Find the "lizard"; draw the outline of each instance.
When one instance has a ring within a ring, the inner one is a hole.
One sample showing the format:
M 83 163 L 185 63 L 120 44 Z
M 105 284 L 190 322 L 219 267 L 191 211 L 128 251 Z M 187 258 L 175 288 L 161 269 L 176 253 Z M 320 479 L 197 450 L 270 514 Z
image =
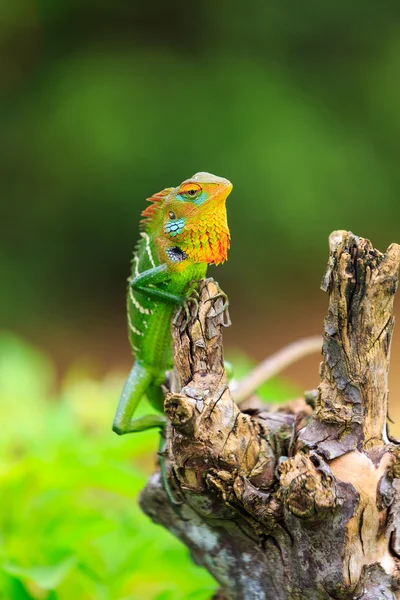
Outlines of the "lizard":
M 230 244 L 230 234 L 227 222 L 226 200 L 232 189 L 230 180 L 201 171 L 174 188 L 167 188 L 149 198 L 150 205 L 142 212 L 141 235 L 133 255 L 131 275 L 128 281 L 127 311 L 129 338 L 134 357 L 134 363 L 123 389 L 113 423 L 113 430 L 119 435 L 140 431 L 155 427 L 164 428 L 166 421 L 163 411 L 164 395 L 161 387 L 165 380 L 165 372 L 172 367 L 171 322 L 175 310 L 187 308 L 189 302 L 196 299 L 193 295 L 195 283 L 204 278 L 209 264 L 220 264 L 226 260 Z M 137 418 L 133 416 L 144 394 L 159 413 Z

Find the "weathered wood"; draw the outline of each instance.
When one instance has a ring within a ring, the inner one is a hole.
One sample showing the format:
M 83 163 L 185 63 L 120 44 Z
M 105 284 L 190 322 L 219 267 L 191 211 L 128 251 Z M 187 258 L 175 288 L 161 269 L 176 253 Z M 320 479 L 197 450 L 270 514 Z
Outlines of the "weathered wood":
M 175 369 L 165 403 L 165 411 L 170 423 L 167 429 L 167 461 L 169 485 L 179 504 L 170 504 L 158 472 L 153 475 L 141 497 L 141 507 L 155 521 L 165 526 L 188 546 L 195 561 L 207 568 L 222 586 L 218 598 L 229 600 L 308 600 L 343 599 L 386 600 L 400 598 L 400 448 L 386 434 L 387 398 L 387 379 L 391 338 L 394 322 L 392 311 L 400 257 L 400 246 L 392 245 L 384 255 L 372 248 L 370 242 L 342 230 L 330 236 L 331 253 L 322 288 L 330 292 L 329 310 L 325 323 L 320 385 L 317 393 L 295 407 L 273 410 L 240 410 L 233 400 L 225 377 L 221 328 L 224 324 L 223 302 L 213 281 L 200 284 L 199 312 L 182 332 L 178 327 L 173 329 Z
M 387 397 L 387 380 L 389 365 L 389 349 L 394 325 L 393 304 L 397 283 L 397 274 L 400 257 L 400 246 L 392 244 L 384 255 L 374 249 L 369 241 L 340 231 L 330 235 L 330 256 L 329 265 L 323 281 L 323 289 L 330 292 L 330 301 L 328 315 L 325 320 L 325 327 L 323 351 L 324 356 L 316 415 L 321 422 L 335 424 L 357 432 L 353 442 L 361 448 L 370 448 L 384 444 L 386 439 Z

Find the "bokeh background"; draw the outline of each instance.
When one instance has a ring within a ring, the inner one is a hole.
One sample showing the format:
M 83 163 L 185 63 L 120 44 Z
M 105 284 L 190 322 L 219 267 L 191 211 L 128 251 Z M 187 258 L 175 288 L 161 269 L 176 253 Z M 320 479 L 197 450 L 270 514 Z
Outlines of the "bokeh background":
M 340 227 L 369 238 L 381 250 L 400 238 L 400 34 L 399 2 L 287 0 L 205 1 L 201 3 L 125 0 L 3 0 L 0 4 L 0 161 L 1 203 L 0 386 L 1 437 L 3 494 L 0 498 L 0 598 L 126 598 L 208 598 L 215 583 L 191 563 L 180 545 L 138 514 L 135 496 L 153 466 L 154 434 L 121 441 L 109 431 L 117 396 L 131 361 L 125 325 L 125 283 L 146 197 L 203 169 L 230 178 L 235 185 L 227 209 L 233 241 L 228 263 L 211 271 L 230 297 L 233 326 L 225 335 L 228 351 L 257 360 L 300 336 L 320 333 L 328 299 L 318 288 L 326 264 L 329 232 Z M 293 366 L 269 392 L 293 394 L 318 383 L 318 355 Z M 400 331 L 395 331 L 390 380 L 392 432 L 400 436 Z

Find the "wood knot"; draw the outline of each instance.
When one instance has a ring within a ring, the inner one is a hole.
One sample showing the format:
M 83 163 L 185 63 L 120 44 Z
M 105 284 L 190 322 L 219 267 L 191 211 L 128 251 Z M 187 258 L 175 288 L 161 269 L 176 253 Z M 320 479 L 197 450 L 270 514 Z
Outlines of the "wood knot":
M 286 461 L 282 462 L 279 468 L 280 473 L 281 493 L 285 501 L 286 506 L 291 513 L 300 518 L 309 518 L 315 515 L 321 510 L 332 509 L 336 504 L 336 498 L 334 478 L 329 472 L 328 468 L 316 463 L 316 459 L 312 460 L 310 457 L 303 455 L 296 455 L 295 457 Z
M 168 393 L 165 398 L 164 407 L 165 414 L 172 424 L 175 427 L 179 430 L 187 426 L 193 417 L 195 408 L 196 401 L 182 394 L 174 393 Z

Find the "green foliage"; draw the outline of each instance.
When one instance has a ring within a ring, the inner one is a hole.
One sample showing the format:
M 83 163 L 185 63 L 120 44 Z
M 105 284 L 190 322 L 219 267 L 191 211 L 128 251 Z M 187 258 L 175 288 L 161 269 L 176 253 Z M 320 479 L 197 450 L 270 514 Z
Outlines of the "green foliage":
M 162 528 L 154 525 L 142 514 L 137 505 L 137 494 L 144 486 L 147 476 L 154 469 L 154 452 L 158 442 L 158 435 L 155 431 L 119 438 L 110 429 L 116 403 L 123 384 L 123 377 L 112 373 L 100 381 L 95 381 L 76 369 L 70 372 L 62 383 L 60 392 L 55 395 L 55 373 L 51 360 L 11 335 L 2 334 L 0 338 L 0 419 L 2 426 L 0 441 L 0 600 L 129 600 L 207 600 L 215 588 L 215 582 L 204 570 L 194 566 L 185 548 Z M 149 407 L 142 407 L 142 411 L 150 411 Z
M 147 196 L 204 168 L 232 179 L 235 189 L 227 204 L 233 241 L 229 260 L 218 278 L 233 299 L 244 289 L 257 287 L 271 298 L 291 279 L 317 282 L 325 265 L 328 233 L 342 227 L 372 238 L 382 249 L 397 238 L 399 217 L 400 96 L 397 73 L 400 58 L 399 13 L 396 2 L 334 2 L 261 0 L 193 3 L 122 1 L 108 3 L 89 0 L 13 0 L 0 6 L 0 111 L 4 213 L 2 223 L 7 225 L 0 239 L 0 269 L 3 274 L 0 314 L 17 324 L 29 324 L 39 315 L 78 319 L 76 306 L 97 306 L 100 314 L 108 313 L 122 295 L 130 255 L 137 238 L 138 219 Z

